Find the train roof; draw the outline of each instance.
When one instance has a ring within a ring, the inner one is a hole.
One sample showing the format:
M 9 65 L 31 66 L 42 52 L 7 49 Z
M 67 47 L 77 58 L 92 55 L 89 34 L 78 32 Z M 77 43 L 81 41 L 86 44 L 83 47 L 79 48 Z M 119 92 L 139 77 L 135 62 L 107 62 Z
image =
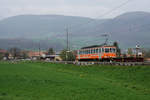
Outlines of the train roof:
M 80 48 L 82 49 L 86 49 L 99 47 L 115 47 L 112 45 L 107 45 L 101 44 L 103 45 L 95 45 L 84 47 Z

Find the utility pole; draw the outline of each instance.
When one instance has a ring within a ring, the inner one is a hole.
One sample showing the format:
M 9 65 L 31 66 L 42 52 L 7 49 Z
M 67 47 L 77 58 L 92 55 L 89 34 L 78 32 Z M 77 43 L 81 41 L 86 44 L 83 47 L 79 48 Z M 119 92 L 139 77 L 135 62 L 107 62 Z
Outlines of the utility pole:
M 40 43 L 39 41 L 39 59 L 41 55 L 40 54 L 41 50 Z
M 66 28 L 66 32 L 67 42 L 66 40 L 67 48 L 67 52 L 69 49 L 69 36 L 68 27 Z
M 66 62 L 68 60 L 68 56 L 69 46 L 69 35 L 68 26 L 66 29 L 66 48 L 67 46 L 66 51 Z

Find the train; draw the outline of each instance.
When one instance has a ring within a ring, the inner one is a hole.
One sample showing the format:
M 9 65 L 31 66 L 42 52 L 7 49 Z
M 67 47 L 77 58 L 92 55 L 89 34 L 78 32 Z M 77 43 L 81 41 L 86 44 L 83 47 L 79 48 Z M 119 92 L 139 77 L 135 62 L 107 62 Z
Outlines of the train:
M 144 60 L 144 58 L 140 56 L 141 57 L 119 57 L 117 54 L 117 47 L 116 47 L 112 45 L 94 45 L 92 46 L 84 47 L 79 50 L 77 50 L 76 60 L 79 61 L 98 61 L 105 62 L 103 61 L 108 62 L 112 61 L 117 62 L 143 62 Z

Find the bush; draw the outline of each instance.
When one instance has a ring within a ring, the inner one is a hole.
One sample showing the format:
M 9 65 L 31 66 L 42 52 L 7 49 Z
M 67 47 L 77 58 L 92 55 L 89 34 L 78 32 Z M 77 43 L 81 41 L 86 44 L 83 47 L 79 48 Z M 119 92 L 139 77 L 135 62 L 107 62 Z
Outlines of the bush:
M 75 56 L 72 51 L 63 50 L 60 55 L 60 56 L 63 60 L 64 61 L 75 61 Z

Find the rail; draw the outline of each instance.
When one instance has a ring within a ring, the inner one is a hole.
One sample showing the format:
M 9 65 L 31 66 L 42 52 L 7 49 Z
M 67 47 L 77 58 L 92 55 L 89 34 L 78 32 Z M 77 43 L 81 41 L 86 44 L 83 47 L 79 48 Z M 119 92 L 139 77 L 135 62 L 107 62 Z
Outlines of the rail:
M 69 64 L 82 65 L 112 65 L 125 66 L 131 66 L 142 65 L 146 65 L 150 66 L 150 62 L 83 62 L 69 61 L 47 61 L 45 62 L 56 63 L 65 64 Z

